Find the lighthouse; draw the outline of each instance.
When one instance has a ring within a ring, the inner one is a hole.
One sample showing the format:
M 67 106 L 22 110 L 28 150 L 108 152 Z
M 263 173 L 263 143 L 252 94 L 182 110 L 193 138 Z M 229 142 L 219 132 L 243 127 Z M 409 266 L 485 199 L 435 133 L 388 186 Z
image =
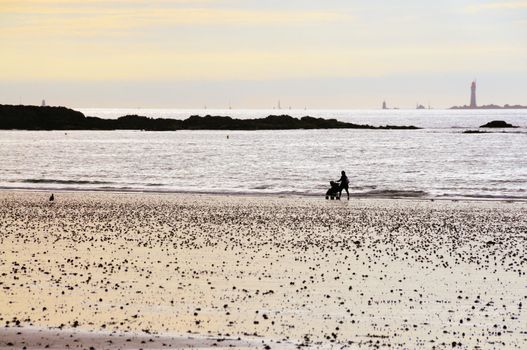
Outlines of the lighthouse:
M 471 93 L 470 108 L 477 108 L 476 99 L 476 81 L 473 81 L 471 85 Z

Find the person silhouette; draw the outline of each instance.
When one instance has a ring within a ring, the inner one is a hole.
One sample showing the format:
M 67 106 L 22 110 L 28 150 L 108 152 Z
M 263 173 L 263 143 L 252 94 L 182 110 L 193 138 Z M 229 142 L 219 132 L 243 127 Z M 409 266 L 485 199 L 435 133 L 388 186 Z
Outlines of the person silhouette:
M 341 197 L 342 191 L 343 190 L 345 190 L 346 191 L 348 200 L 349 200 L 349 180 L 347 176 L 346 175 L 345 171 L 341 171 L 341 178 L 335 182 L 340 183 L 339 192 L 339 197 Z

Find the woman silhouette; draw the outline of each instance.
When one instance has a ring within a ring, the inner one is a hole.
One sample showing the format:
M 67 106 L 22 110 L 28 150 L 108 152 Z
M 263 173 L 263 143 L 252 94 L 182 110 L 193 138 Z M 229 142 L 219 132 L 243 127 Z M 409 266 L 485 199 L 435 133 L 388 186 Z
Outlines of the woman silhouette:
M 349 200 L 349 188 L 348 190 L 349 184 L 349 180 L 347 176 L 346 175 L 345 171 L 341 171 L 341 178 L 335 182 L 341 183 L 340 184 L 339 191 L 339 199 L 341 196 L 343 188 L 346 191 L 348 200 Z

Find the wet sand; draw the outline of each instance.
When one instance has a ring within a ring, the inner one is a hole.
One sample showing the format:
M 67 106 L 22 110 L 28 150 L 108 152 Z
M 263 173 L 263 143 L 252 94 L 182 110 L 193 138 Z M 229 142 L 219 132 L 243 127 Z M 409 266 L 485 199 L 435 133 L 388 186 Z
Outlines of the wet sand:
M 299 346 L 331 348 L 478 348 L 527 349 L 527 250 L 527 202 L 488 202 L 364 199 L 338 202 L 318 198 L 96 193 L 55 193 L 55 202 L 51 205 L 45 192 L 4 192 L 0 193 L 0 349 L 25 348 L 134 348 L 155 349 L 184 347 L 221 348 L 293 348 Z

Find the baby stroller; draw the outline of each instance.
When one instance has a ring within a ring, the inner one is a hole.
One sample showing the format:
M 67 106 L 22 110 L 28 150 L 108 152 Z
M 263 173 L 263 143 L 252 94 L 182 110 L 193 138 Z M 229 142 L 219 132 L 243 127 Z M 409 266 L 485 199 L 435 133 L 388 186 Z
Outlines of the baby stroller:
M 333 181 L 330 181 L 331 188 L 326 192 L 326 197 L 324 198 L 333 200 L 335 199 L 340 200 L 340 196 L 339 192 L 340 186 L 337 182 Z

